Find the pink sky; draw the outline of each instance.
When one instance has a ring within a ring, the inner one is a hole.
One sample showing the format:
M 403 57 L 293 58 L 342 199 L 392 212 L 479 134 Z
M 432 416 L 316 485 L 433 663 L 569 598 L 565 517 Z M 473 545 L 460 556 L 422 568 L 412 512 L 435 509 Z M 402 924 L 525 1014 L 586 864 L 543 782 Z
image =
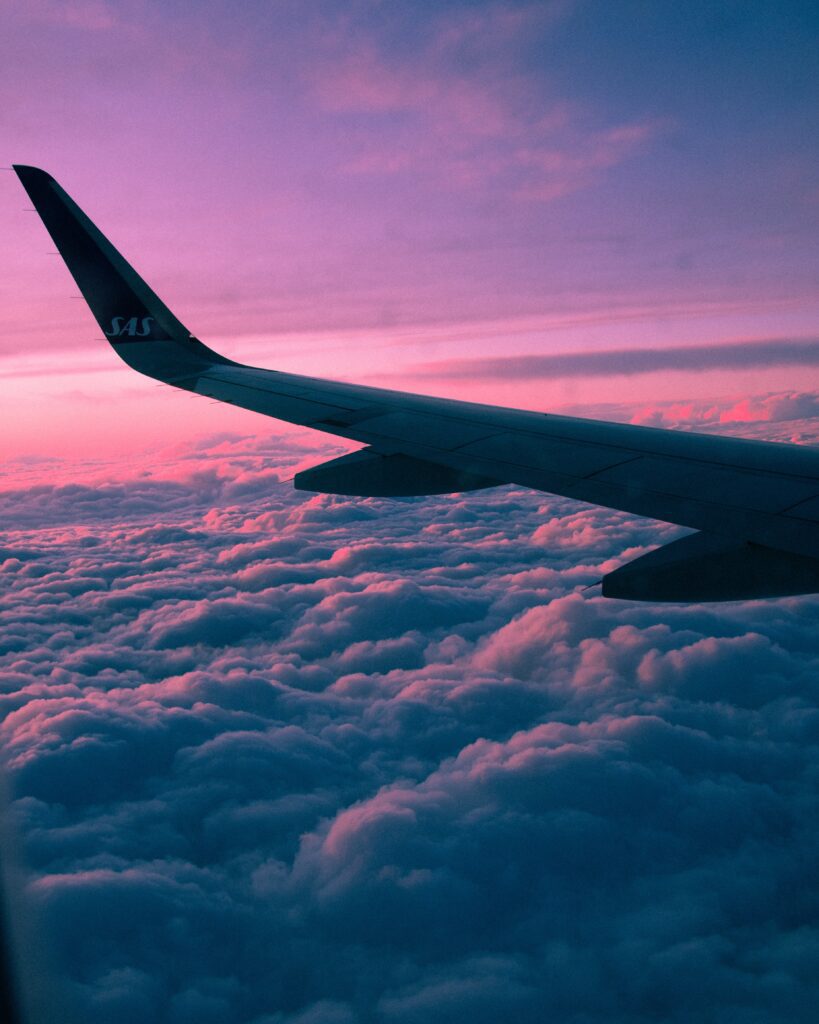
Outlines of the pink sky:
M 663 82 L 642 45 L 629 54 L 631 80 L 614 73 L 601 82 L 608 14 L 569 3 L 522 5 L 437 5 L 413 19 L 407 6 L 334 5 L 245 4 L 240 17 L 214 1 L 191 10 L 149 3 L 39 2 L 6 6 L 0 69 L 5 161 L 38 164 L 52 172 L 177 313 L 204 341 L 240 360 L 288 370 L 537 409 L 725 397 L 817 388 L 817 365 L 734 365 L 717 369 L 499 380 L 478 371 L 456 380 L 448 371 L 453 361 L 815 338 L 819 300 L 815 286 L 817 199 L 809 94 L 783 95 L 799 41 L 786 35 L 749 96 L 747 67 L 731 63 L 729 37 L 721 54 L 702 52 L 701 79 L 719 75 L 721 101 L 704 112 L 694 96 L 672 87 L 694 38 L 679 37 L 680 54 L 665 54 Z M 101 338 L 59 258 L 12 173 L 0 175 L 0 214 L 7 229 L 0 259 L 0 371 L 4 396 L 3 455 L 116 456 L 228 429 L 250 433 L 270 427 L 257 416 L 156 388 L 119 364 Z M 593 68 L 582 55 L 601 52 Z M 657 35 L 655 60 L 667 43 Z
M 814 1024 L 816 1002 L 817 696 L 819 595 L 705 606 L 603 600 L 596 584 L 612 568 L 680 535 L 680 528 L 512 486 L 405 501 L 304 494 L 291 486 L 293 472 L 343 451 L 337 440 L 155 384 L 123 366 L 99 333 L 12 172 L 0 172 L 0 359 L 3 477 L 0 483 L 0 747 L 8 760 L 34 912 L 55 952 L 56 1021 L 317 1024 L 605 1020 L 611 1024 L 720 1020 Z M 6 0 L 0 16 L 0 163 L 39 164 L 55 176 L 198 337 L 236 359 L 281 369 L 513 405 L 813 444 L 819 439 L 817 243 L 819 118 L 816 3 L 517 0 Z

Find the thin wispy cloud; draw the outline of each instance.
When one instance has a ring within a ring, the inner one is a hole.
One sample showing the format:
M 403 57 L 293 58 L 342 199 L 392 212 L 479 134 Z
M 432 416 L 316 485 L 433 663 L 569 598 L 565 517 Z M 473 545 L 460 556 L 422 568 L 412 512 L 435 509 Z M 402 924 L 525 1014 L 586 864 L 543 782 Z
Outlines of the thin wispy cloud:
M 351 120 L 351 137 L 359 150 L 340 167 L 345 173 L 375 177 L 413 174 L 415 180 L 428 178 L 467 195 L 492 191 L 492 196 L 548 203 L 593 184 L 602 172 L 624 161 L 669 126 L 660 119 L 644 118 L 603 125 L 590 112 L 555 88 L 545 93 L 539 67 L 524 70 L 533 38 L 547 36 L 572 10 L 565 2 L 512 6 L 497 3 L 463 9 L 440 7 L 404 52 L 397 50 L 389 31 L 345 35 L 329 32 L 326 59 L 311 71 L 313 94 L 320 107 Z M 362 130 L 356 118 L 381 118 L 382 131 Z
M 779 366 L 819 367 L 819 338 L 803 339 L 772 339 L 725 343 L 717 345 L 682 345 L 659 348 L 622 348 L 603 351 L 442 360 L 417 364 L 406 373 L 417 377 L 464 379 L 528 379 L 542 377 L 586 377 L 642 374 L 673 371 L 696 372 L 713 370 L 761 368 Z

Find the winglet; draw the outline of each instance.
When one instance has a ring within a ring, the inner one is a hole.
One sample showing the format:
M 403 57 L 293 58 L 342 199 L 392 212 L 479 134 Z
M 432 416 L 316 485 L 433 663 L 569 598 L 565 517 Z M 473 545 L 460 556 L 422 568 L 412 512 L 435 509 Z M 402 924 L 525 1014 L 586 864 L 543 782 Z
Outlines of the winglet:
M 198 342 L 49 173 L 38 168 L 24 165 L 12 165 L 103 332 L 121 357 L 136 369 L 160 379 L 217 362 L 229 362 Z

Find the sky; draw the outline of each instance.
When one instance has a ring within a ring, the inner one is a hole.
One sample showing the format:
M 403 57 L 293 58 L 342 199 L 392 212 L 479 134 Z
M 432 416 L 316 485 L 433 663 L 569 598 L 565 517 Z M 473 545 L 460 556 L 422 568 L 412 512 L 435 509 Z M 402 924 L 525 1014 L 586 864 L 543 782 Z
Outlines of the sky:
M 610 400 L 713 398 L 817 386 L 817 229 L 819 225 L 819 110 L 815 4 L 806 3 L 397 2 L 201 3 L 6 1 L 0 47 L 2 162 L 41 165 L 82 205 L 196 335 L 234 358 L 273 367 L 537 409 L 586 407 Z M 12 172 L 0 172 L 0 209 L 6 229 L 0 267 L 0 371 L 10 423 L 3 436 L 3 456 L 138 452 L 180 434 L 185 440 L 219 428 L 260 429 L 253 414 L 193 405 L 177 418 L 178 402 L 120 367 L 106 346 Z M 629 351 L 637 356 L 609 362 L 607 375 L 562 372 L 551 362 L 499 380 L 496 360 Z M 724 355 L 699 367 L 686 351 L 693 345 Z
M 604 572 L 682 534 L 680 529 L 513 487 L 403 502 L 294 493 L 293 473 L 346 451 L 333 439 L 169 389 L 129 371 L 105 343 L 12 171 L 0 171 L 0 390 L 0 733 L 25 885 L 19 895 L 36 937 L 31 973 L 62 1021 L 260 1024 L 436 1024 L 451 1020 L 635 1024 L 697 1020 L 754 1024 L 815 1020 L 819 923 L 816 897 L 819 597 L 680 607 L 604 600 L 595 585 Z M 189 328 L 209 346 L 254 365 L 521 407 L 800 443 L 819 443 L 819 107 L 816 5 L 795 2 L 310 2 L 7 1 L 0 6 L 0 162 L 40 165 L 56 177 Z

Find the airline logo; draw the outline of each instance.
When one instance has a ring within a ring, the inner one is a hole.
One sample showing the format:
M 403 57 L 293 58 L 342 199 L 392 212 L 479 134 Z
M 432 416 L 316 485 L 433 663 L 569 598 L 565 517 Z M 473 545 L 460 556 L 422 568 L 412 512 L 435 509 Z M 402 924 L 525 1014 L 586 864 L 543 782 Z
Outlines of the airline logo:
M 154 318 L 152 317 L 142 317 L 144 318 L 132 317 L 128 318 L 120 316 L 115 316 L 111 322 L 111 329 L 104 333 L 109 337 L 146 337 L 150 335 Z

